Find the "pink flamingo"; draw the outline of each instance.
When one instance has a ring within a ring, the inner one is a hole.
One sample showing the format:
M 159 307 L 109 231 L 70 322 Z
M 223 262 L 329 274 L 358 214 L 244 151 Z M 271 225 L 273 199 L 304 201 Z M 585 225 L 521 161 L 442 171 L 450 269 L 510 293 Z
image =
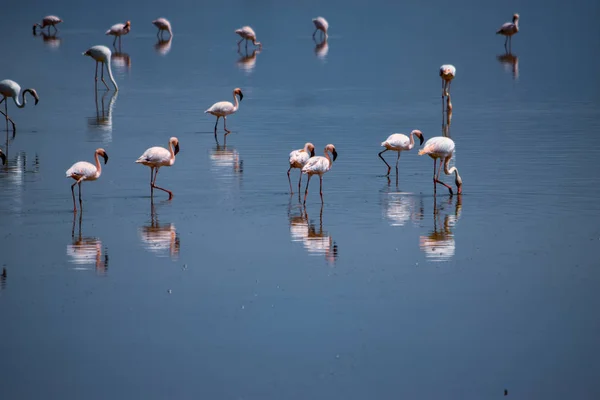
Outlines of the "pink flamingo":
M 140 163 L 151 168 L 151 177 L 150 181 L 151 193 L 153 197 L 153 189 L 155 188 L 163 191 L 169 194 L 169 200 L 173 198 L 173 193 L 166 189 L 156 186 L 155 183 L 159 168 L 163 166 L 172 166 L 175 161 L 175 157 L 179 151 L 179 140 L 175 137 L 171 137 L 169 141 L 169 148 L 168 150 L 162 147 L 152 147 L 146 150 L 136 161 L 136 163 Z M 156 173 L 153 172 L 156 168 Z
M 246 39 L 246 48 L 247 50 L 248 40 L 252 41 L 253 45 L 258 46 L 260 50 L 261 48 L 262 50 L 262 44 L 256 40 L 256 34 L 253 29 L 249 26 L 245 26 L 236 30 L 234 32 L 243 38 L 237 43 L 239 48 L 242 41 Z
M 496 32 L 496 34 L 500 34 L 506 37 L 504 46 L 506 47 L 507 43 L 509 43 L 509 49 L 512 44 L 512 36 L 517 33 L 518 33 L 519 29 L 519 23 L 518 25 L 519 18 L 519 14 L 515 13 L 513 16 L 512 22 L 507 22 L 502 25 Z
M 224 136 L 224 140 L 226 141 L 226 137 L 230 132 L 226 126 L 226 117 L 236 112 L 239 108 L 239 104 L 237 96 L 239 96 L 239 101 L 243 100 L 243 94 L 240 88 L 234 88 L 233 95 L 235 104 L 225 101 L 218 102 L 214 104 L 208 109 L 203 113 L 208 113 L 217 117 L 215 128 L 215 138 L 218 144 L 217 135 L 217 127 L 219 118 L 224 117 L 224 129 L 226 132 Z
M 157 36 L 160 40 L 162 37 L 162 33 L 166 30 L 169 34 L 171 38 L 173 35 L 170 22 L 167 19 L 163 18 L 159 18 L 151 22 L 158 28 Z M 159 34 L 161 35 L 159 38 Z
M 312 21 L 316 28 L 314 32 L 313 33 L 313 38 L 314 38 L 317 31 L 321 31 L 322 35 L 324 35 L 325 39 L 329 38 L 328 37 L 328 31 L 329 25 L 326 19 L 320 16 L 315 18 Z
M 50 33 L 50 27 L 51 27 L 55 28 L 55 34 L 58 30 L 56 27 L 56 25 L 64 21 L 58 17 L 54 15 L 49 15 L 45 17 L 44 16 L 41 26 L 38 22 L 33 25 L 33 33 L 35 36 L 36 32 L 36 28 L 39 27 L 43 29 L 47 26 L 49 27 L 48 29 L 48 33 Z
M 324 156 L 318 156 L 312 157 L 307 161 L 305 165 L 302 169 L 302 173 L 307 174 L 308 176 L 308 181 L 307 181 L 304 199 L 304 204 L 306 203 L 306 199 L 308 194 L 308 189 L 310 181 L 312 175 L 319 175 L 320 179 L 320 197 L 323 204 L 323 195 L 322 190 L 323 174 L 330 170 L 333 162 L 337 157 L 337 153 L 335 148 L 333 144 L 328 144 L 324 150 Z M 329 157 L 329 152 L 331 152 L 333 156 L 333 160 Z
M 30 93 L 34 97 L 36 106 L 39 100 L 39 97 L 35 89 L 30 88 L 26 89 L 21 92 L 21 88 L 19 84 L 9 79 L 4 80 L 0 81 L 0 95 L 3 97 L 0 103 L 5 102 L 5 112 L 0 111 L 5 117 L 7 122 L 7 132 L 8 130 L 8 121 L 10 121 L 12 125 L 13 131 L 13 137 L 16 130 L 15 123 L 8 115 L 7 106 L 8 102 L 7 98 L 12 98 L 18 108 L 24 108 L 26 104 L 26 99 L 25 94 Z M 19 103 L 19 93 L 21 96 L 21 100 Z
M 302 169 L 310 158 L 310 157 L 314 157 L 314 145 L 311 143 L 306 143 L 303 149 L 293 150 L 289 155 L 289 168 L 287 172 L 290 189 L 292 195 L 294 193 L 291 183 L 290 174 L 291 169 L 294 168 Z M 302 172 L 301 171 L 298 186 L 298 191 L 300 191 L 301 187 Z
M 115 46 L 115 44 L 118 37 L 119 41 L 119 46 L 121 46 L 121 36 L 129 33 L 131 28 L 131 23 L 127 20 L 125 24 L 121 23 L 116 24 L 111 27 L 110 29 L 105 32 L 105 35 L 111 35 L 115 36 L 115 38 L 113 42 L 113 46 Z
M 82 208 L 81 188 L 81 184 L 84 180 L 89 181 L 96 181 L 101 175 L 102 171 L 98 156 L 102 156 L 104 159 L 104 164 L 106 164 L 108 160 L 108 156 L 104 149 L 98 148 L 95 152 L 95 166 L 89 162 L 81 161 L 74 164 L 66 171 L 66 177 L 74 179 L 76 182 L 71 186 L 74 210 L 74 212 L 77 212 L 75 200 L 74 189 L 75 185 L 79 185 L 79 198 L 80 208 Z
M 420 155 L 429 155 L 434 161 L 434 172 L 433 176 L 434 186 L 434 195 L 436 192 L 436 183 L 439 183 L 448 188 L 450 195 L 454 194 L 450 186 L 439 180 L 439 176 L 442 169 L 442 162 L 444 165 L 444 171 L 446 175 L 450 175 L 455 172 L 455 181 L 457 188 L 458 194 L 462 194 L 462 180 L 456 167 L 448 168 L 455 149 L 455 144 L 453 140 L 446 137 L 440 136 L 431 138 L 426 142 L 424 148 L 417 153 Z M 437 159 L 440 159 L 440 165 L 436 177 L 436 165 Z
M 386 176 L 389 176 L 391 169 L 391 167 L 382 156 L 383 153 L 389 150 L 395 151 L 398 153 L 396 165 L 396 175 L 398 175 L 398 164 L 401 152 L 411 150 L 415 144 L 413 135 L 419 136 L 420 141 L 420 145 L 422 145 L 424 138 L 422 132 L 419 130 L 413 130 L 410 134 L 410 138 L 403 134 L 398 133 L 390 135 L 385 141 L 381 143 L 381 146 L 387 148 L 378 154 L 379 156 L 387 166 L 388 170 Z

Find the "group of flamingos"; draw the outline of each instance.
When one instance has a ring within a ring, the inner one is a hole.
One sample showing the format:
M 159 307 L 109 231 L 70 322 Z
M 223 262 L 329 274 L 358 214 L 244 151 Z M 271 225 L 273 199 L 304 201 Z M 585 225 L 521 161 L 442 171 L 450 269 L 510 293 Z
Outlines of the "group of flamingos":
M 323 203 L 322 183 L 324 174 L 328 171 L 338 156 L 334 144 L 328 144 L 324 149 L 324 156 L 315 156 L 313 143 L 306 143 L 304 148 L 292 151 L 289 155 L 289 168 L 287 172 L 291 193 L 294 194 L 289 172 L 294 168 L 301 169 L 297 190 L 301 189 L 302 174 L 308 175 L 304 198 L 305 204 L 310 180 L 313 175 L 318 175 L 320 180 L 320 196 Z M 438 183 L 446 187 L 453 196 L 452 187 L 438 179 L 443 166 L 445 175 L 455 174 L 455 182 L 458 194 L 462 194 L 462 180 L 456 167 L 448 168 L 455 149 L 455 144 L 452 139 L 442 136 L 429 138 L 418 155 L 429 155 L 434 161 L 433 179 L 435 192 Z M 135 162 L 150 167 L 150 185 L 152 196 L 154 188 L 167 192 L 170 200 L 173 196 L 173 192 L 155 185 L 159 167 L 172 166 L 179 151 L 179 140 L 172 136 L 169 141 L 169 148 L 153 147 L 146 150 Z M 71 186 L 74 212 L 77 212 L 74 189 L 78 184 L 80 209 L 82 207 L 81 186 L 82 181 L 94 181 L 100 177 L 102 169 L 99 157 L 103 157 L 105 165 L 109 159 L 105 149 L 100 148 L 95 151 L 95 165 L 84 161 L 73 164 L 66 172 L 66 177 L 74 179 L 75 183 Z M 16 129 L 15 123 L 8 115 L 7 104 L 10 97 L 18 108 L 24 108 L 27 102 L 25 94 L 29 93 L 38 104 L 39 97 L 35 89 L 29 88 L 22 91 L 20 85 L 11 80 L 2 80 L 0 84 L 0 93 L 5 106 L 5 112 L 0 111 L 5 116 L 8 135 L 8 122 L 11 122 L 14 136 Z M 409 136 L 399 133 L 392 134 L 380 145 L 386 148 L 378 154 L 388 168 L 386 176 L 390 175 L 391 167 L 383 157 L 383 153 L 389 150 L 397 152 L 396 173 L 398 178 L 398 164 L 401 152 L 410 150 L 415 146 L 414 136 L 418 137 L 422 146 L 424 137 L 421 131 L 413 130 Z M 95 82 L 98 80 L 98 64 L 101 63 L 101 80 L 108 91 L 110 88 L 104 79 L 104 66 L 116 92 L 118 86 L 113 76 L 110 64 L 112 52 L 107 46 L 99 45 L 90 48 L 82 54 L 96 60 Z M 236 87 L 233 92 L 234 103 L 226 101 L 217 102 L 204 112 L 218 117 L 215 124 L 215 140 L 217 137 L 218 120 L 222 117 L 225 131 L 224 141 L 230 132 L 226 125 L 227 116 L 236 112 L 243 97 L 241 89 Z M 445 64 L 440 67 L 439 75 L 442 81 L 442 102 L 446 96 L 447 111 L 451 111 L 450 86 L 456 74 L 456 69 L 453 65 Z M 504 24 L 495 32 L 506 37 L 504 46 L 511 45 L 513 35 L 519 31 L 519 15 L 514 13 L 512 21 Z M 254 30 L 248 25 L 234 31 L 241 37 L 238 46 L 245 40 L 247 49 L 249 40 L 261 49 L 263 44 L 258 42 Z M 114 36 L 113 45 L 131 30 L 131 22 L 127 21 L 112 26 L 105 34 Z M 45 16 L 41 24 L 37 23 L 33 25 L 34 35 L 37 28 L 59 31 L 55 26 L 63 22 L 58 16 Z M 318 32 L 327 39 L 329 24 L 322 16 L 312 20 L 315 26 L 314 36 Z M 158 28 L 157 36 L 162 36 L 165 31 L 173 36 L 170 22 L 164 18 L 159 18 L 151 22 Z M 6 158 L 0 149 L 1 163 L 6 164 Z M 439 159 L 439 167 L 436 174 L 436 166 Z

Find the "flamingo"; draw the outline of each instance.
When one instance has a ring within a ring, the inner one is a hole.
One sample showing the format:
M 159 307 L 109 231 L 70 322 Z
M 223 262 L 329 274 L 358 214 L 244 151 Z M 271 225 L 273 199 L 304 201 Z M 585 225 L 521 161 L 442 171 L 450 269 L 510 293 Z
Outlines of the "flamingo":
M 35 89 L 31 88 L 26 89 L 21 92 L 21 88 L 19 84 L 9 79 L 4 80 L 0 81 L 0 94 L 3 97 L 0 103 L 5 102 L 5 112 L 0 111 L 6 118 L 6 122 L 7 130 L 8 132 L 8 121 L 10 121 L 12 125 L 13 131 L 13 138 L 16 131 L 16 126 L 14 122 L 8 115 L 7 106 L 8 102 L 7 98 L 12 98 L 18 108 L 24 108 L 26 104 L 26 99 L 25 94 L 30 93 L 34 97 L 36 106 L 40 98 L 39 97 Z M 19 103 L 19 93 L 21 96 L 21 100 Z
M 215 140 L 217 140 L 217 127 L 220 116 L 224 118 L 224 129 L 226 132 L 224 136 L 224 140 L 226 141 L 226 137 L 230 132 L 226 127 L 226 117 L 231 114 L 235 113 L 239 107 L 239 103 L 237 97 L 238 94 L 240 103 L 243 98 L 243 94 L 240 88 L 235 88 L 233 91 L 233 96 L 235 104 L 225 101 L 218 102 L 214 104 L 203 113 L 211 114 L 217 117 L 215 128 Z
M 115 46 L 115 44 L 118 37 L 119 41 L 119 46 L 121 46 L 121 36 L 129 33 L 131 28 L 131 23 L 127 20 L 125 24 L 121 23 L 116 24 L 111 27 L 110 29 L 105 32 L 105 35 L 111 35 L 115 36 L 115 38 L 113 42 L 113 46 Z
M 115 91 L 118 91 L 118 87 L 116 82 L 113 76 L 110 63 L 111 61 L 112 52 L 107 46 L 98 45 L 90 48 L 85 52 L 83 54 L 84 56 L 88 56 L 93 58 L 96 62 L 95 80 L 97 83 L 97 74 L 98 62 L 102 63 L 101 78 L 102 82 L 106 85 L 107 90 L 111 90 L 105 81 L 103 76 L 104 72 L 104 66 L 106 65 L 108 71 L 109 77 L 115 88 Z
M 444 163 L 444 171 L 446 175 L 450 175 L 455 172 L 455 181 L 457 188 L 458 194 L 462 194 L 462 180 L 456 167 L 448 168 L 455 149 L 455 144 L 453 140 L 449 138 L 441 136 L 431 138 L 426 142 L 424 148 L 417 153 L 420 155 L 429 155 L 434 161 L 434 172 L 433 176 L 434 186 L 434 196 L 436 192 L 436 183 L 439 183 L 449 189 L 450 196 L 453 194 L 452 188 L 448 185 L 439 180 L 440 171 L 442 170 L 442 163 Z M 438 172 L 436 177 L 436 163 L 437 159 L 440 159 L 440 164 Z
M 153 189 L 155 188 L 163 191 L 169 194 L 169 200 L 171 200 L 173 196 L 172 192 L 166 189 L 156 186 L 155 183 L 159 168 L 163 166 L 172 166 L 175 161 L 175 157 L 179 151 L 179 140 L 175 137 L 171 137 L 169 140 L 169 149 L 161 147 L 152 147 L 146 150 L 135 162 L 151 167 L 151 177 L 150 181 L 151 193 L 153 197 Z M 153 172 L 156 168 L 156 173 Z
M 6 156 L 2 151 L 0 148 L 0 158 L 2 161 L 2 165 L 5 165 L 6 163 Z
M 290 174 L 291 168 L 297 168 L 302 169 L 308 161 L 310 157 L 314 157 L 314 145 L 309 142 L 305 144 L 304 149 L 293 150 L 289 155 L 289 168 L 287 172 L 290 189 L 292 195 L 294 193 L 291 183 Z M 302 173 L 301 171 L 298 186 L 298 191 L 300 191 L 301 185 Z
M 306 199 L 308 194 L 308 188 L 312 175 L 317 174 L 320 178 L 320 197 L 323 204 L 323 195 L 322 190 L 323 174 L 327 172 L 331 167 L 333 162 L 337 157 L 337 153 L 335 148 L 333 144 L 328 144 L 324 150 L 324 156 L 319 156 L 311 157 L 306 163 L 302 169 L 302 173 L 307 174 L 308 176 L 308 181 L 307 181 L 304 199 L 304 204 L 306 203 Z M 328 152 L 331 152 L 333 155 L 333 160 L 329 156 Z
M 456 69 L 453 65 L 449 64 L 445 64 L 440 67 L 439 74 L 442 80 L 442 98 L 449 95 L 449 93 L 451 82 L 454 78 L 456 73 Z
M 157 36 L 160 40 L 164 31 L 167 31 L 169 34 L 171 38 L 173 35 L 170 22 L 167 19 L 163 18 L 159 18 L 151 22 L 158 28 Z M 160 34 L 161 36 L 158 35 Z
M 519 14 L 515 13 L 513 16 L 512 22 L 507 22 L 502 25 L 496 32 L 496 34 L 500 34 L 506 37 L 504 46 L 506 47 L 507 43 L 509 43 L 509 49 L 512 44 L 512 36 L 517 33 L 518 33 L 519 29 L 519 23 L 518 25 L 519 18 Z
M 383 153 L 389 150 L 395 151 L 398 153 L 396 165 L 396 175 L 398 175 L 398 164 L 400 156 L 402 151 L 407 151 L 411 150 L 414 146 L 414 139 L 413 135 L 419 136 L 420 141 L 420 145 L 422 145 L 424 140 L 423 133 L 419 130 L 413 130 L 410 134 L 410 138 L 405 135 L 400 133 L 396 133 L 391 135 L 380 145 L 386 149 L 381 151 L 378 155 L 388 167 L 388 171 L 386 176 L 389 176 L 391 169 L 391 167 L 382 156 Z
M 66 177 L 74 179 L 76 182 L 71 186 L 74 209 L 74 212 L 77 212 L 75 200 L 74 189 L 75 185 L 79 184 L 79 198 L 80 208 L 82 208 L 81 188 L 81 184 L 84 180 L 89 181 L 97 180 L 101 175 L 102 171 L 98 156 L 102 156 L 104 159 L 104 164 L 106 164 L 108 160 L 108 156 L 105 150 L 99 147 L 95 152 L 95 166 L 89 162 L 81 161 L 74 164 L 66 171 Z
M 246 40 L 246 48 L 247 50 L 248 41 L 251 40 L 254 46 L 258 46 L 262 51 L 262 44 L 256 40 L 256 35 L 253 29 L 249 26 L 245 26 L 243 27 L 235 30 L 235 33 L 239 35 L 242 39 L 239 40 L 237 44 L 238 44 L 238 49 L 243 40 Z
M 56 25 L 64 21 L 58 17 L 54 15 L 47 15 L 49 16 L 45 16 L 42 20 L 42 24 L 36 23 L 33 26 L 33 32 L 34 36 L 36 33 L 36 28 L 39 27 L 43 29 L 47 26 L 49 27 L 48 32 L 50 31 L 50 27 L 54 27 L 56 33 L 58 30 L 56 27 Z
M 326 40 L 328 36 L 328 31 L 329 25 L 326 19 L 320 16 L 313 19 L 311 20 L 314 24 L 316 29 L 313 33 L 313 38 L 314 38 L 317 31 L 321 31 L 324 35 Z

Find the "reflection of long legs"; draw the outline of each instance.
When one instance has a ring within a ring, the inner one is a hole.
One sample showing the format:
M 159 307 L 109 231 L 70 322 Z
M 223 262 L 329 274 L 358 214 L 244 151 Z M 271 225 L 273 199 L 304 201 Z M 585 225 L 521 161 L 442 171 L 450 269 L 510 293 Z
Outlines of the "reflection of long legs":
M 382 151 L 377 155 L 381 158 L 388 168 L 388 171 L 386 175 L 387 176 L 389 175 L 391 170 L 391 166 L 387 163 L 385 159 L 383 158 L 382 153 L 386 152 L 389 149 L 386 149 Z

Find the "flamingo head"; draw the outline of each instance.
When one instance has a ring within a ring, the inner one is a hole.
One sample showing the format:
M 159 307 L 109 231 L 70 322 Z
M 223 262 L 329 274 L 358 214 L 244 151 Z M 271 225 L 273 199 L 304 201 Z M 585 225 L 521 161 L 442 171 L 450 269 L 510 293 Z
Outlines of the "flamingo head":
M 234 91 L 234 96 L 237 95 L 239 95 L 239 99 L 241 102 L 243 98 L 243 94 L 240 88 L 235 88 Z
M 106 164 L 109 158 L 106 152 L 103 148 L 99 148 L 96 150 L 96 154 L 97 154 L 104 158 L 104 164 Z
M 462 194 L 462 181 L 461 177 L 457 174 L 456 175 L 455 183 L 457 187 L 457 192 L 458 194 Z
M 6 163 L 6 157 L 4 153 L 0 150 L 0 158 L 2 161 L 2 165 L 5 165 Z
M 130 29 L 131 25 L 131 23 L 128 19 L 128 21 L 126 21 L 125 26 L 126 29 Z
M 81 54 L 85 56 L 90 56 L 90 57 L 92 56 L 91 51 L 91 49 L 86 50 L 84 53 Z
M 311 143 L 306 143 L 305 146 L 305 150 L 310 153 L 310 157 L 314 157 L 315 155 L 314 151 L 315 149 L 313 144 Z
M 517 13 L 516 12 L 513 16 L 513 23 L 516 23 L 517 22 L 519 18 L 519 14 Z
M 241 36 L 242 36 L 243 32 L 244 31 L 240 28 L 241 29 L 236 29 L 235 32 L 237 34 Z
M 175 137 L 171 137 L 169 141 L 172 144 L 174 148 L 174 153 L 176 156 L 179 152 L 179 142 L 177 138 Z
M 34 89 L 27 89 L 23 92 L 28 92 L 34 97 L 35 101 L 35 105 L 37 105 L 39 101 L 39 97 L 36 90 Z
M 329 151 L 332 153 L 333 157 L 333 161 L 335 161 L 337 157 L 338 154 L 337 153 L 334 145 L 333 144 L 329 144 L 325 147 L 325 151 Z
M 424 137 L 421 131 L 419 130 L 414 130 L 410 133 L 417 136 L 417 138 L 418 136 L 420 141 L 419 145 L 422 145 L 424 141 Z

